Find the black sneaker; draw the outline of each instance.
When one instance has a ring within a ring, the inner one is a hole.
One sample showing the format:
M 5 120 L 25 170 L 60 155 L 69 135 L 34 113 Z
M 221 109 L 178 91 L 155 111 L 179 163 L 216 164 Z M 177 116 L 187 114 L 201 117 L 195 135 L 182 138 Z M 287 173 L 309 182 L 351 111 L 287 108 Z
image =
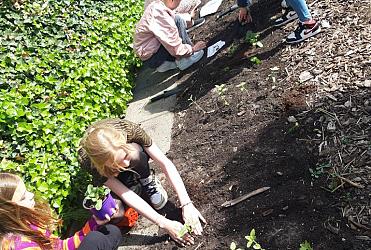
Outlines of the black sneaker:
M 275 20 L 273 25 L 276 27 L 278 27 L 286 24 L 292 21 L 297 19 L 298 17 L 297 13 L 291 8 L 290 7 L 288 8 L 284 8 L 284 11 L 283 15 Z
M 296 30 L 289 35 L 286 39 L 286 42 L 291 44 L 292 43 L 298 43 L 321 32 L 320 22 L 316 22 L 312 24 L 306 24 L 299 22 L 299 25 Z
M 195 20 L 192 20 L 193 23 L 192 28 L 191 26 L 188 30 L 187 28 L 187 32 L 189 32 L 197 28 L 205 23 L 205 18 L 201 17 L 203 18 L 199 18 Z

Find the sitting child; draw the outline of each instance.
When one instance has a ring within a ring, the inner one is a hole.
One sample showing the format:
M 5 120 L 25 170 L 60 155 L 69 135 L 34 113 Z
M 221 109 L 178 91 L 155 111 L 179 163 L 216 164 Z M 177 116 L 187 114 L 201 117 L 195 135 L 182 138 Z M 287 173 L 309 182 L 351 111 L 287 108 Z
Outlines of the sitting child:
M 205 220 L 193 204 L 187 192 L 179 173 L 174 165 L 160 150 L 142 128 L 138 125 L 129 121 L 120 119 L 108 119 L 92 124 L 86 131 L 84 137 L 81 141 L 78 152 L 80 165 L 89 171 L 93 177 L 93 181 L 95 185 L 104 185 L 111 189 L 126 205 L 136 210 L 137 212 L 167 231 L 172 238 L 178 243 L 182 245 L 187 245 L 195 243 L 193 237 L 187 233 L 183 236 L 178 235 L 183 226 L 180 222 L 167 219 L 155 211 L 164 207 L 167 202 L 168 195 L 157 178 L 151 172 L 148 161 L 151 159 L 159 165 L 172 185 L 178 197 L 182 210 L 183 220 L 192 227 L 192 231 L 197 235 L 201 235 L 203 229 L 200 220 L 205 222 Z M 149 198 L 149 204 L 137 194 L 141 194 L 141 188 L 143 194 Z
M 198 42 L 194 45 L 191 41 L 186 31 L 187 25 L 186 21 L 180 16 L 175 14 L 173 10 L 178 6 L 181 0 L 155 0 L 147 6 L 142 17 L 136 27 L 134 38 L 134 50 L 147 67 L 154 68 L 159 72 L 163 72 L 177 68 L 184 70 L 200 60 L 204 53 L 203 49 L 206 47 L 206 43 L 202 41 Z
M 122 236 L 119 228 L 113 225 L 102 225 L 109 221 L 102 221 L 94 217 L 89 220 L 82 229 L 69 238 L 64 240 L 58 238 L 51 234 L 57 225 L 57 220 L 53 217 L 50 209 L 47 204 L 40 202 L 35 202 L 33 193 L 28 191 L 22 179 L 16 175 L 8 173 L 0 173 L 0 245 L 2 250 L 13 250 L 30 249 L 39 250 L 44 249 L 67 250 L 81 249 L 92 250 L 96 249 L 107 250 L 117 249 L 122 239 Z
M 201 4 L 201 0 L 182 0 L 179 5 L 176 9 L 174 9 L 175 14 L 178 15 L 184 19 L 187 23 L 187 31 L 190 31 L 200 26 L 205 22 L 205 18 L 201 18 L 195 19 L 196 13 L 196 8 Z M 156 0 L 145 0 L 144 6 L 144 10 L 151 3 Z

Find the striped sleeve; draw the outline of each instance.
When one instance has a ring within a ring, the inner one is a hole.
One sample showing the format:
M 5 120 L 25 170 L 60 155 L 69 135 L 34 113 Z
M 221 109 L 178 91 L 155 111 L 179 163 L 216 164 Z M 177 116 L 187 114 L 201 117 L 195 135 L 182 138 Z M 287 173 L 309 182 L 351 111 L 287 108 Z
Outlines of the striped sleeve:
M 98 225 L 97 225 L 96 221 L 92 218 L 91 219 L 87 221 L 83 228 L 77 232 L 71 237 L 64 240 L 60 240 L 59 245 L 61 246 L 58 248 L 65 250 L 73 250 L 77 249 L 80 245 L 84 238 L 89 232 L 97 230 Z

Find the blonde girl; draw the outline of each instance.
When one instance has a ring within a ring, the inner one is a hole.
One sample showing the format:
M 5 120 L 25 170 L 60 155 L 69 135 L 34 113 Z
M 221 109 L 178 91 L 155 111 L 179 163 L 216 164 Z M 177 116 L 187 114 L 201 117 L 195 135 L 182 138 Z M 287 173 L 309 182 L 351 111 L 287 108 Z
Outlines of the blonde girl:
M 96 185 L 104 185 L 108 187 L 128 205 L 157 225 L 165 229 L 176 242 L 182 245 L 189 245 L 194 243 L 193 237 L 188 233 L 181 237 L 178 234 L 183 226 L 180 222 L 169 220 L 155 211 L 164 207 L 167 201 L 167 194 L 160 183 L 151 171 L 148 162 L 150 158 L 159 165 L 172 185 L 179 199 L 184 221 L 188 224 L 192 226 L 193 232 L 197 235 L 201 235 L 202 231 L 202 227 L 200 221 L 206 222 L 201 214 L 194 206 L 187 192 L 183 182 L 175 166 L 160 150 L 142 128 L 138 125 L 129 121 L 121 119 L 108 119 L 93 124 L 87 130 L 85 135 L 81 141 L 81 146 L 78 152 L 81 165 L 92 173 Z M 139 196 L 141 188 L 144 195 L 149 198 L 149 204 L 140 196 Z

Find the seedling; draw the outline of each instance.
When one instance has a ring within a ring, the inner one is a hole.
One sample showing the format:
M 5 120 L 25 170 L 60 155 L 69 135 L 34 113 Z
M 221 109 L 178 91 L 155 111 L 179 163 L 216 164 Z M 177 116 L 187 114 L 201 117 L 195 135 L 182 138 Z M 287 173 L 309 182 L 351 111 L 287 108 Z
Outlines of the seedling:
M 250 60 L 253 64 L 257 65 L 261 64 L 261 61 L 258 57 L 254 56 L 255 57 L 251 57 Z
M 221 98 L 224 102 L 225 107 L 226 106 L 229 105 L 229 104 L 224 95 L 224 93 L 229 89 L 224 85 L 226 84 L 222 84 L 220 85 L 215 85 L 215 90 L 216 92 Z
M 90 208 L 94 208 L 93 207 L 97 210 L 100 210 L 102 207 L 103 202 L 108 194 L 110 193 L 110 190 L 108 188 L 104 187 L 94 187 L 93 185 L 89 184 L 85 193 L 85 205 Z
M 228 55 L 229 57 L 233 56 L 233 54 L 237 51 L 238 47 L 238 44 L 235 42 L 233 42 L 230 46 L 228 51 Z
M 193 229 L 192 231 L 192 226 L 186 223 L 185 223 L 180 231 L 179 230 L 178 235 L 181 239 L 185 234 L 189 233 L 192 233 Z
M 242 82 L 239 84 L 235 86 L 239 88 L 241 92 L 246 90 L 245 86 L 246 84 L 246 82 Z
M 311 245 L 308 241 L 305 240 L 304 242 L 300 244 L 300 249 L 298 250 L 313 250 L 312 246 Z
M 245 236 L 245 238 L 247 241 L 246 247 L 249 248 L 257 249 L 264 250 L 261 246 L 256 240 L 255 229 L 253 229 L 249 232 L 251 233 L 247 236 Z M 235 242 L 232 242 L 230 246 L 230 250 L 244 250 L 241 248 L 237 248 L 237 246 Z
M 263 47 L 263 45 L 259 40 L 259 34 L 249 31 L 248 31 L 245 36 L 245 42 L 246 42 L 252 45 L 253 46 L 257 46 L 261 48 Z
M 261 246 L 256 240 L 255 229 L 252 229 L 249 236 L 245 236 L 245 238 L 247 241 L 247 248 L 253 247 L 253 249 L 259 249 L 264 250 Z
M 318 178 L 323 174 L 325 173 L 326 169 L 330 168 L 331 167 L 330 163 L 325 163 L 327 164 L 322 164 L 315 168 L 316 169 L 310 168 L 309 167 L 309 172 L 310 172 L 312 177 L 317 179 Z

